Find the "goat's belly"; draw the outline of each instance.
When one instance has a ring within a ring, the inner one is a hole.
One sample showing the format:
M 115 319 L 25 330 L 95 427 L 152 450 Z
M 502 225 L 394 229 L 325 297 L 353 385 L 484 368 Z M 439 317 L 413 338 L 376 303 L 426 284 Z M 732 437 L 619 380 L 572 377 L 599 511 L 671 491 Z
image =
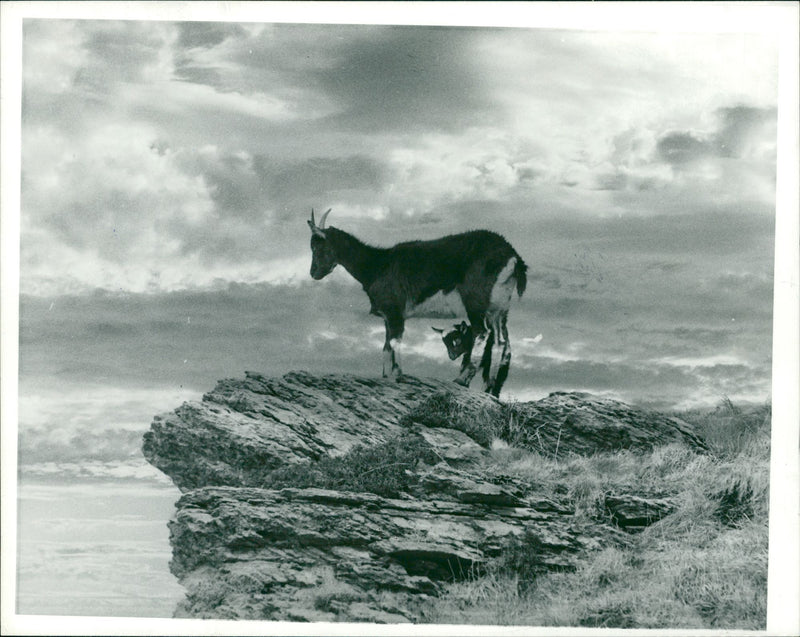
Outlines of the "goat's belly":
M 409 304 L 406 308 L 405 316 L 408 318 L 412 317 L 423 318 L 457 318 L 466 316 L 466 310 L 460 296 L 457 291 L 453 290 L 452 292 L 446 294 L 440 291 L 416 305 Z

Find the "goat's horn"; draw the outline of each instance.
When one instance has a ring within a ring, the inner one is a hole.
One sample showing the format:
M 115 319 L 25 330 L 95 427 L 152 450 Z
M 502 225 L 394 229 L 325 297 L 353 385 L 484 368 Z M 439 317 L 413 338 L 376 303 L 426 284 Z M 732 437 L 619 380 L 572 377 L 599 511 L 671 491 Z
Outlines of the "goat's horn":
M 331 211 L 330 207 L 322 216 L 319 225 L 320 229 L 324 229 L 326 219 L 328 215 Z
M 444 329 L 435 327 L 432 326 L 432 329 L 436 332 L 442 334 L 440 333 L 444 333 Z
M 314 215 L 314 211 L 312 207 L 311 219 L 307 222 L 311 230 L 313 235 L 323 238 L 326 238 L 326 234 L 321 228 L 316 225 Z

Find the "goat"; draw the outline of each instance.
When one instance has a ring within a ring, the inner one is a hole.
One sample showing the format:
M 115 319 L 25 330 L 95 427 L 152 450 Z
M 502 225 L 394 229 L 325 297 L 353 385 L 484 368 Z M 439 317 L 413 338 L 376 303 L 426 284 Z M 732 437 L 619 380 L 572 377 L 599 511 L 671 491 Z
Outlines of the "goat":
M 473 331 L 469 325 L 464 321 L 459 324 L 454 324 L 453 329 L 445 335 L 443 328 L 431 327 L 436 332 L 443 335 L 442 340 L 447 350 L 450 360 L 455 360 L 467 351 L 471 351 L 474 341 Z M 507 378 L 510 366 L 510 349 L 508 355 L 501 358 L 501 362 L 497 372 L 495 387 L 501 388 Z
M 432 328 L 436 333 L 443 334 L 442 339 L 447 349 L 450 360 L 455 360 L 473 346 L 473 337 L 472 330 L 466 322 L 462 320 L 461 324 L 454 324 L 454 329 L 448 333 L 444 335 L 444 329 L 433 327 Z
M 370 313 L 382 317 L 385 324 L 383 375 L 401 379 L 400 349 L 406 319 L 412 317 L 467 317 L 470 323 L 468 345 L 464 348 L 460 372 L 455 382 L 468 387 L 478 369 L 471 361 L 473 347 L 484 348 L 480 363 L 485 391 L 498 397 L 510 365 L 511 352 L 507 328 L 507 317 L 514 287 L 521 298 L 527 283 L 527 267 L 520 256 L 502 236 L 488 230 L 475 230 L 427 241 L 409 241 L 386 248 L 369 246 L 350 234 L 334 227 L 325 228 L 325 221 L 331 210 L 324 212 L 317 226 L 312 208 L 310 221 L 312 258 L 310 276 L 319 281 L 340 264 L 361 284 L 370 301 Z

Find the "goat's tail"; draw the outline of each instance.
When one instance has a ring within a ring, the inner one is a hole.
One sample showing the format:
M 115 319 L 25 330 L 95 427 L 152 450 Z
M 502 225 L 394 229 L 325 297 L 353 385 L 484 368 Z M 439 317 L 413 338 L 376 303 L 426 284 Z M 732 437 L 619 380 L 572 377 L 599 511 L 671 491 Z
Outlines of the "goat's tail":
M 516 285 L 519 298 L 523 295 L 527 285 L 527 271 L 528 267 L 521 258 L 517 254 L 516 262 L 513 274 L 516 280 Z

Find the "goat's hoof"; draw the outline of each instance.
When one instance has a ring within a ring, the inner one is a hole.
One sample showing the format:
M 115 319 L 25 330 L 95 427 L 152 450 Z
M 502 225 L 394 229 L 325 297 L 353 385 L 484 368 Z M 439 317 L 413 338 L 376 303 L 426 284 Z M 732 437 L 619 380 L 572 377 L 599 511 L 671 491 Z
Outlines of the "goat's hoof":
M 459 378 L 454 379 L 453 382 L 459 385 L 464 387 L 468 387 L 470 383 L 466 380 L 459 377 Z

